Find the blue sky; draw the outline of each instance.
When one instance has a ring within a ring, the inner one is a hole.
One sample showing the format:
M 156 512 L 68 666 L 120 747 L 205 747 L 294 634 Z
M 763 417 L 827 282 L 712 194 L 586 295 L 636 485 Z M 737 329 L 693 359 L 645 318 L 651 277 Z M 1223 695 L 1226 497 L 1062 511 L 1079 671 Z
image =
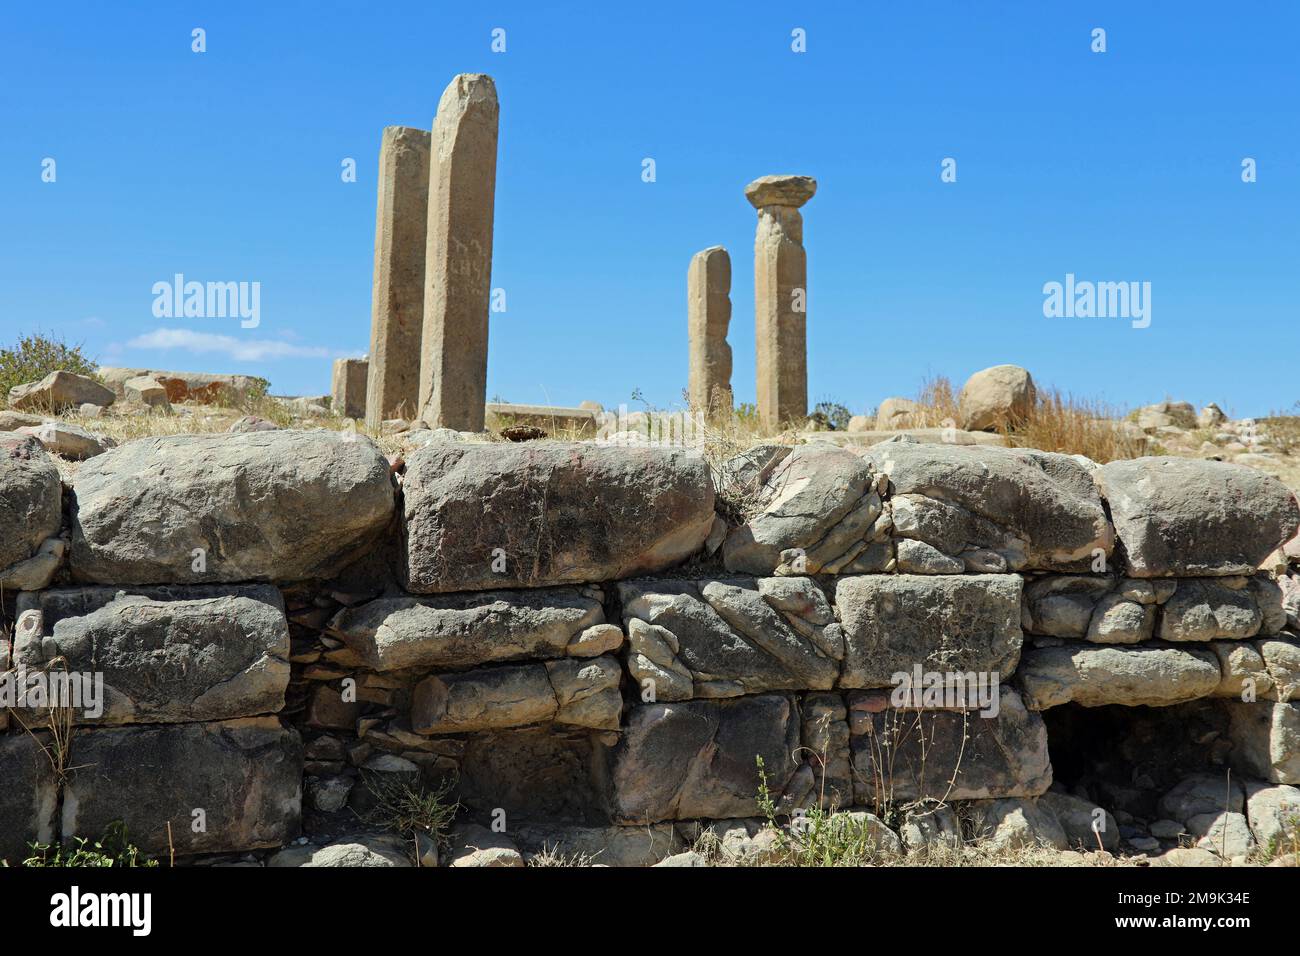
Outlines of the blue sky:
M 732 252 L 734 385 L 739 401 L 754 400 L 753 213 L 742 187 L 764 173 L 814 175 L 820 190 L 804 210 L 808 257 L 809 397 L 865 410 L 891 394 L 912 395 L 927 374 L 963 378 L 990 364 L 1023 363 L 1042 385 L 1128 407 L 1174 397 L 1255 416 L 1295 403 L 1300 249 L 1300 4 L 1181 2 L 654 3 L 649 4 L 419 3 L 127 3 L 6 4 L 0 15 L 0 339 L 41 328 L 81 342 L 105 364 L 260 373 L 287 395 L 328 391 L 330 358 L 368 350 L 378 145 L 384 125 L 429 126 L 442 90 L 456 72 L 490 72 L 501 100 L 493 285 L 506 291 L 507 312 L 492 315 L 488 392 L 516 402 L 628 402 L 636 388 L 657 407 L 678 404 L 686 381 L 685 274 L 692 253 L 718 243 Z M 151 287 L 179 273 L 200 281 L 259 281 L 261 325 L 245 330 L 236 318 L 155 318 Z M 1151 282 L 1151 326 L 1140 330 L 1123 318 L 1044 318 L 1044 282 L 1078 279 Z M 191 52 L 192 28 L 206 29 L 207 53 Z M 957 160 L 957 182 L 940 182 L 943 158 Z M 355 157 L 358 182 L 342 182 L 341 162 Z M 1258 182 L 1241 182 L 1244 157 L 1256 160 Z M 1106 29 L 1106 53 L 1091 52 L 1093 28 Z M 506 53 L 489 49 L 495 27 L 506 29 Z M 792 29 L 806 30 L 807 52 L 792 52 Z M 656 160 L 656 182 L 641 181 L 643 158 Z M 56 160 L 56 182 L 41 181 L 44 158 Z

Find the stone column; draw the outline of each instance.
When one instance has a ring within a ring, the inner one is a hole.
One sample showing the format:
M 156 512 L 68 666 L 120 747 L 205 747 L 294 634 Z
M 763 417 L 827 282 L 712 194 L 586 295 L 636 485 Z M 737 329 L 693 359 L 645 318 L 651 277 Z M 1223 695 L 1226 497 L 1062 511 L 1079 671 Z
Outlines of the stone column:
M 371 361 L 365 403 L 367 426 L 377 429 L 383 419 L 400 418 L 413 419 L 419 414 L 420 358 L 423 311 L 431 133 L 408 127 L 386 127 L 383 132 L 379 160 L 370 354 Z
M 687 275 L 688 295 L 689 371 L 688 398 L 693 409 L 710 417 L 716 413 L 730 412 L 733 404 L 731 391 L 732 351 L 726 339 L 731 315 L 730 289 L 731 281 L 731 265 L 729 255 L 723 246 L 714 246 L 697 253 L 691 260 Z
M 361 419 L 366 416 L 367 406 L 368 370 L 369 362 L 364 359 L 344 359 L 335 360 L 333 366 L 331 397 L 331 408 L 340 415 L 355 419 Z
M 806 257 L 802 242 L 802 216 L 798 210 L 816 192 L 816 180 L 803 176 L 782 175 L 761 177 L 748 185 L 744 194 L 758 211 L 755 253 L 756 376 L 758 412 L 764 427 L 775 430 L 787 423 L 800 423 L 808 416 L 806 342 Z
M 446 427 L 462 431 L 481 431 L 484 426 L 495 177 L 498 125 L 498 99 L 492 78 L 482 74 L 458 74 L 441 96 L 434 124 L 430 172 L 420 392 L 421 417 L 432 427 Z

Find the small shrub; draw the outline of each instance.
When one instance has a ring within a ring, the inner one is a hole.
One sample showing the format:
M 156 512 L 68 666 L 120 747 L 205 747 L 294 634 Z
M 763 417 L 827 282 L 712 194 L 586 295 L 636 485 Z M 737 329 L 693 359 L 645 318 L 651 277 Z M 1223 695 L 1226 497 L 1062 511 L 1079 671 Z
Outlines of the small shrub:
M 440 847 L 445 846 L 448 832 L 459 806 L 458 802 L 446 802 L 455 781 L 448 780 L 435 790 L 429 790 L 417 774 L 362 772 L 363 782 L 375 800 L 375 806 L 362 817 L 367 823 L 397 832 L 414 840 L 417 833 L 422 833 L 436 841 Z
M 830 430 L 839 431 L 846 431 L 852 416 L 850 410 L 844 405 L 829 401 L 824 401 L 816 404 L 809 418 Z
M 61 370 L 90 377 L 97 377 L 97 365 L 83 353 L 81 345 L 70 346 L 62 340 L 39 334 L 33 334 L 21 338 L 13 348 L 0 349 L 0 400 L 6 403 L 10 389 L 16 386 L 40 380 L 52 372 Z
M 23 861 L 23 867 L 105 867 L 150 868 L 158 866 L 158 861 L 148 857 L 137 847 L 128 842 L 126 825 L 120 821 L 109 824 L 102 839 L 93 842 L 85 838 L 73 838 L 70 844 L 30 844 L 30 856 Z

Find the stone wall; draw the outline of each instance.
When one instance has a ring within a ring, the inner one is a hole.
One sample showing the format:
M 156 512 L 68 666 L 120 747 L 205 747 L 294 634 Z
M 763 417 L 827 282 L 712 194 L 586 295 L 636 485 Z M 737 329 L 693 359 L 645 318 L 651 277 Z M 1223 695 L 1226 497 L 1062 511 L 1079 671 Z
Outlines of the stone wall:
M 10 686 L 63 674 L 103 681 L 94 706 L 53 707 L 33 696 L 1 712 L 0 856 L 16 862 L 30 841 L 98 835 L 117 819 L 146 851 L 196 858 L 340 837 L 366 815 L 377 781 L 397 777 L 452 787 L 461 807 L 459 860 L 505 859 L 543 843 L 601 853 L 605 862 L 652 863 L 681 849 L 703 825 L 742 826 L 760 813 L 760 771 L 779 812 L 969 801 L 996 825 L 1013 814 L 1051 818 L 1039 828 L 1074 836 L 1087 804 L 1054 785 L 1047 723 L 1053 708 L 1210 707 L 1220 716 L 1215 758 L 1258 786 L 1300 784 L 1300 590 L 1280 549 L 1300 527 L 1300 508 L 1287 488 L 1255 471 L 1216 462 L 1151 458 L 1105 465 L 1032 450 L 890 442 L 857 451 L 820 444 L 758 447 L 714 469 L 693 449 L 438 440 L 392 463 L 356 433 L 280 432 L 142 439 L 83 463 L 68 487 L 34 438 L 0 437 L 0 558 Z M 301 846 L 272 859 L 291 866 L 312 854 Z

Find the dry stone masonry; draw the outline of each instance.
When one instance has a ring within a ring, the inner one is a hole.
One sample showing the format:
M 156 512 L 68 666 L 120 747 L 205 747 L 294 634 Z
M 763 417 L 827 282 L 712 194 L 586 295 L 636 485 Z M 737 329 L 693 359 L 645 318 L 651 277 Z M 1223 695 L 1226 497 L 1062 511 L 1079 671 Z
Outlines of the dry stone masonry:
M 882 847 L 956 838 L 955 804 L 1000 840 L 1120 848 L 1122 820 L 1149 819 L 1155 845 L 1179 836 L 1231 857 L 1281 833 L 1300 773 L 1300 576 L 1278 554 L 1300 527 L 1300 508 L 1286 487 L 1242 466 L 1152 458 L 1106 464 L 1032 450 L 891 441 L 856 450 L 820 443 L 752 448 L 714 473 L 694 450 L 581 443 L 467 443 L 437 437 L 393 467 L 368 438 L 347 432 L 285 431 L 140 439 L 92 458 L 65 485 L 38 441 L 21 435 L 0 437 L 0 559 L 6 663 L 27 689 L 59 685 L 67 696 L 7 697 L 0 728 L 0 856 L 16 863 L 31 842 L 97 836 L 119 820 L 140 847 L 186 860 L 245 853 L 272 865 L 388 865 L 409 861 L 412 847 L 363 832 L 384 780 L 448 787 L 462 808 L 443 864 L 520 865 L 524 855 L 559 845 L 613 864 L 654 865 L 711 829 L 726 841 L 757 841 L 761 775 L 779 815 L 836 807 L 870 821 Z M 70 748 L 58 752 L 49 729 L 70 709 Z M 1089 764 L 1089 740 L 1109 740 L 1106 757 Z M 304 834 L 337 843 L 286 847 Z M 1222 805 L 1229 771 L 1238 799 Z

